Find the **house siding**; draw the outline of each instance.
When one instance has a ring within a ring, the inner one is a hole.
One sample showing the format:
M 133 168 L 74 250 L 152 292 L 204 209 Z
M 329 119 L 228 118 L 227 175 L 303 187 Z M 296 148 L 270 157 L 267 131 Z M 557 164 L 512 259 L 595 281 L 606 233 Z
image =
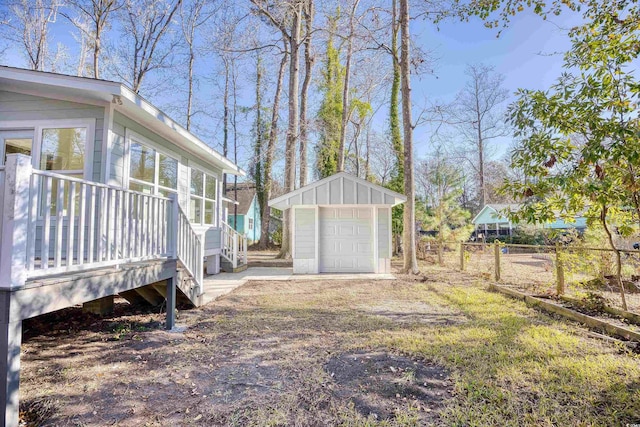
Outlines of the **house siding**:
M 383 208 L 377 208 L 377 212 L 378 222 L 377 226 L 378 246 L 378 258 L 391 258 L 390 253 L 390 235 L 391 231 L 389 227 L 390 209 L 385 207 Z
M 297 208 L 295 214 L 295 257 L 299 259 L 311 259 L 315 258 L 315 249 L 316 243 L 315 238 L 316 210 L 313 208 Z
M 474 224 L 478 225 L 483 224 L 508 224 L 509 222 L 508 218 L 505 217 L 490 207 L 485 207 L 480 213 L 475 220 Z

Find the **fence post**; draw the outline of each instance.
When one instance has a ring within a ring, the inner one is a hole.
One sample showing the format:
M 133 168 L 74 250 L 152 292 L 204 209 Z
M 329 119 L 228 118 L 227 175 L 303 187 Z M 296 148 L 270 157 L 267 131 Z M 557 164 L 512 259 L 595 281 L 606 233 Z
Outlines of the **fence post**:
M 501 274 L 501 270 L 500 259 L 501 253 L 500 242 L 496 240 L 494 243 L 495 268 L 495 282 L 500 281 Z
M 556 276 L 557 281 L 556 285 L 557 285 L 556 289 L 557 295 L 563 295 L 565 290 L 565 284 L 564 271 L 561 254 L 561 247 L 559 241 L 556 244 Z
M 178 241 L 179 211 L 179 207 L 178 203 L 177 194 L 173 193 L 169 193 L 169 198 L 171 199 L 170 216 L 168 223 L 169 227 L 169 233 L 168 237 L 170 242 L 170 246 L 171 250 L 167 252 L 169 252 L 174 258 L 178 258 Z
M 31 158 L 22 154 L 9 154 L 6 161 L 4 187 L 0 191 L 4 192 L 3 206 L 0 207 L 2 232 L 2 239 L 0 251 L 0 287 L 9 288 L 23 286 L 27 278 L 27 255 L 29 234 L 30 192 L 32 171 Z
M 465 258 L 464 247 L 464 243 L 462 240 L 460 243 L 460 267 L 461 271 L 464 271 L 465 269 Z

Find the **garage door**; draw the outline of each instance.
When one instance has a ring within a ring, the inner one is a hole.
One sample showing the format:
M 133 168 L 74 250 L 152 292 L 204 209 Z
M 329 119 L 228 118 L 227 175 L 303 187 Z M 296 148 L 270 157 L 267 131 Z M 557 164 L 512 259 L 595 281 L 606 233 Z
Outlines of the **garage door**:
M 340 208 L 320 208 L 320 225 L 319 229 L 320 239 L 320 272 L 374 272 L 373 255 L 372 208 Z

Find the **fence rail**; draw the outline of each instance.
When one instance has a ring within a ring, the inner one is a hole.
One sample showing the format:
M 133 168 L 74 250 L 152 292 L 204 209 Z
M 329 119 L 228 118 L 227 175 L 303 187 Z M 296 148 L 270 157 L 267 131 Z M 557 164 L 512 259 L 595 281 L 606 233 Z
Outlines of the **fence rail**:
M 560 295 L 583 298 L 602 298 L 614 307 L 622 307 L 622 301 L 619 283 L 617 279 L 615 250 L 609 248 L 578 244 L 537 245 L 466 242 L 454 242 L 448 241 L 441 244 L 431 242 L 428 253 L 432 254 L 432 259 L 437 260 L 441 265 L 466 271 L 470 274 L 480 276 L 484 279 L 494 280 L 533 294 Z M 622 282 L 626 295 L 626 301 L 630 311 L 640 313 L 640 249 L 620 249 L 622 264 Z

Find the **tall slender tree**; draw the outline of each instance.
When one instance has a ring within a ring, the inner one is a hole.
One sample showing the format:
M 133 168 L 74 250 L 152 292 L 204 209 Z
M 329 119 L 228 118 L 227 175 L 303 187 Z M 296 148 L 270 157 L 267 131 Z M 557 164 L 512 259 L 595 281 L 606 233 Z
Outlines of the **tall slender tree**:
M 410 72 L 411 57 L 409 24 L 410 16 L 409 0 L 400 0 L 400 8 L 399 13 L 401 33 L 401 50 L 400 63 L 402 82 L 402 112 L 404 136 L 404 161 L 405 183 L 405 194 L 407 198 L 404 211 L 403 245 L 404 267 L 405 272 L 415 274 L 419 272 L 416 254 L 416 225 L 415 202 L 414 166 L 413 157 L 413 135 L 414 125 L 412 121 L 412 112 Z
M 280 103 L 284 79 L 288 57 L 287 45 L 285 40 L 283 50 L 282 57 L 278 71 L 273 104 L 271 110 L 271 120 L 269 128 L 269 136 L 266 149 L 263 168 L 264 174 L 263 183 L 264 181 L 264 199 L 269 201 L 272 191 L 272 168 L 275 152 L 278 134 L 278 127 Z M 261 213 L 262 217 L 261 226 L 261 235 L 259 245 L 260 248 L 264 249 L 268 246 L 269 238 L 270 210 L 265 208 Z
M 309 126 L 309 121 L 307 115 L 309 90 L 313 73 L 313 67 L 315 60 L 312 50 L 312 46 L 313 24 L 315 15 L 314 4 L 314 0 L 307 0 L 304 10 L 305 33 L 304 38 L 304 56 L 305 72 L 301 91 L 300 102 L 300 168 L 299 179 L 301 187 L 307 185 L 307 158 Z
M 400 27 L 398 17 L 398 0 L 392 0 L 391 17 L 391 46 L 389 51 L 392 63 L 392 81 L 390 94 L 389 111 L 389 130 L 391 141 L 393 151 L 395 155 L 395 165 L 388 187 L 393 190 L 402 193 L 404 192 L 404 147 L 401 134 L 400 115 L 400 94 L 401 78 L 400 59 L 398 45 L 398 39 Z M 404 205 L 400 205 L 392 208 L 392 224 L 394 243 L 396 249 L 400 247 L 399 241 L 401 232 L 403 228 L 404 216 Z
M 447 109 L 448 120 L 455 128 L 460 139 L 460 155 L 475 172 L 478 192 L 478 210 L 489 202 L 486 175 L 487 164 L 490 160 L 490 144 L 499 138 L 508 135 L 508 128 L 505 121 L 505 103 L 509 96 L 508 92 L 504 87 L 504 76 L 495 72 L 493 67 L 482 64 L 467 65 L 465 73 L 468 77 L 464 87 L 458 94 L 451 107 Z
M 212 16 L 207 13 L 203 13 L 206 3 L 200 0 L 183 0 L 179 10 L 181 28 L 183 37 L 187 47 L 187 98 L 185 119 L 187 131 L 191 129 L 191 125 L 193 113 L 194 81 L 194 67 L 196 56 L 197 30 Z
M 344 171 L 346 138 L 347 128 L 352 109 L 350 103 L 350 87 L 351 67 L 353 52 L 353 39 L 355 35 L 356 13 L 360 0 L 353 0 L 353 2 L 349 17 L 349 32 L 346 38 L 347 47 L 346 52 L 346 58 L 344 70 L 344 81 L 342 87 L 343 92 L 342 95 L 342 112 L 339 143 L 338 150 L 338 163 L 337 167 L 338 171 Z
M 343 102 L 342 91 L 344 68 L 340 63 L 339 52 L 334 43 L 334 34 L 336 33 L 339 16 L 339 12 L 328 18 L 328 36 L 320 90 L 322 94 L 322 99 L 318 113 L 319 141 L 316 147 L 316 173 L 318 178 L 324 178 L 338 172 L 339 145 L 341 122 L 343 111 Z
M 262 58 L 260 50 L 256 50 L 256 66 L 255 95 L 255 103 L 254 140 L 254 162 L 252 166 L 252 174 L 255 185 L 260 214 L 267 209 L 264 188 L 264 177 L 263 166 L 265 125 L 263 117 L 263 104 L 262 100 L 263 96 L 263 91 L 264 67 L 262 63 Z
M 91 71 L 94 78 L 99 79 L 101 74 L 101 70 L 100 61 L 102 53 L 102 45 L 104 33 L 109 27 L 114 14 L 123 4 L 122 0 L 68 0 L 68 4 L 74 11 L 76 15 L 64 14 L 82 34 L 82 37 L 87 39 L 92 51 Z
M 295 187 L 296 165 L 296 147 L 299 134 L 299 84 L 300 50 L 302 42 L 301 32 L 304 8 L 307 0 L 288 0 L 272 4 L 264 0 L 250 0 L 275 28 L 279 29 L 288 44 L 289 56 L 288 93 L 289 94 L 288 123 L 285 148 L 285 176 L 284 183 L 285 191 L 293 191 Z M 283 214 L 283 230 L 281 250 L 279 256 L 285 258 L 291 258 L 291 210 L 289 209 Z
M 19 0 L 9 5 L 9 18 L 5 23 L 4 37 L 12 42 L 24 54 L 30 69 L 39 71 L 50 70 L 54 58 L 51 54 L 49 32 L 50 23 L 54 21 L 58 10 L 58 2 L 54 0 Z
M 124 70 L 117 70 L 122 79 L 130 83 L 133 90 L 139 94 L 146 76 L 152 71 L 168 67 L 173 51 L 177 44 L 177 40 L 168 40 L 169 29 L 183 0 L 125 0 L 123 10 L 123 18 L 122 22 L 124 33 L 128 36 L 122 50 L 124 65 Z

